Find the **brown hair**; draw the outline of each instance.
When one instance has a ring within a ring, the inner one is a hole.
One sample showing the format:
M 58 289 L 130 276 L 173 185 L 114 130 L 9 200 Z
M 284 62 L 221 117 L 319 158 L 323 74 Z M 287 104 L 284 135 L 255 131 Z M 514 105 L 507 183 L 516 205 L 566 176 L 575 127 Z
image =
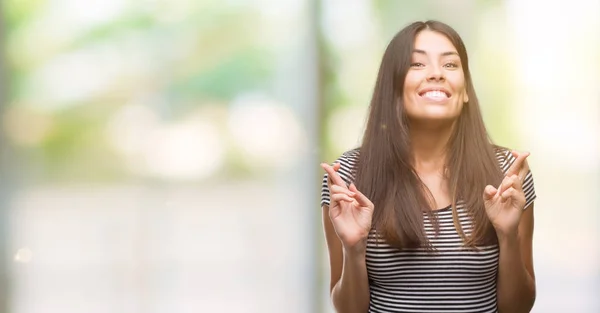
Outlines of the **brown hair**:
M 485 127 L 469 70 L 466 48 L 458 33 L 446 24 L 436 21 L 414 22 L 396 34 L 389 44 L 383 56 L 371 102 L 367 125 L 360 149 L 359 159 L 356 169 L 356 185 L 374 204 L 373 226 L 376 232 L 384 237 L 388 243 L 401 249 L 422 246 L 430 247 L 423 225 L 423 210 L 427 211 L 437 231 L 439 227 L 432 210 L 431 194 L 413 168 L 407 116 L 404 111 L 403 96 L 404 81 L 410 66 L 414 42 L 418 33 L 426 29 L 445 35 L 456 48 L 462 63 L 469 102 L 465 104 L 457 120 L 449 142 L 446 169 L 452 200 L 452 206 L 454 223 L 466 246 L 474 247 L 480 244 L 490 244 L 497 240 L 483 204 L 483 189 L 489 184 L 496 186 L 501 182 L 502 175 L 494 149 Z M 473 221 L 473 230 L 470 236 L 466 236 L 458 220 L 456 205 L 461 199 Z

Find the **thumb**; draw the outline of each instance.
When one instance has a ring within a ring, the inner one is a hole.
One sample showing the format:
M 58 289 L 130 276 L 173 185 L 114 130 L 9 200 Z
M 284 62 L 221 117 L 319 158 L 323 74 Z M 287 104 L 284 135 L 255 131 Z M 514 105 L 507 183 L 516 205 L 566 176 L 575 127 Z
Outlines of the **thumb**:
M 484 194 L 483 196 L 485 201 L 488 201 L 492 199 L 496 195 L 497 191 L 498 190 L 494 187 L 488 184 L 484 190 Z

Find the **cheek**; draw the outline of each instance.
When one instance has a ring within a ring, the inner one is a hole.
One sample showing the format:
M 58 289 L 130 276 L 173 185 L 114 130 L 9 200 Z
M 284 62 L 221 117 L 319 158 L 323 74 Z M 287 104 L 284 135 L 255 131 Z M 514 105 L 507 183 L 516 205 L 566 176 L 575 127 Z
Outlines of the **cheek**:
M 461 102 L 468 102 L 468 97 L 467 93 L 466 84 L 464 77 L 464 75 L 460 75 L 456 77 L 454 81 L 456 82 L 455 86 L 455 90 L 459 90 L 460 98 Z
M 412 99 L 416 93 L 420 83 L 419 79 L 413 75 L 408 74 L 406 78 L 404 83 L 403 90 L 403 97 L 405 101 L 408 100 Z
M 414 71 L 409 71 L 406 76 L 404 82 L 404 88 L 405 94 L 407 91 L 411 92 L 415 92 L 417 87 L 419 86 L 422 80 L 422 78 L 420 74 Z

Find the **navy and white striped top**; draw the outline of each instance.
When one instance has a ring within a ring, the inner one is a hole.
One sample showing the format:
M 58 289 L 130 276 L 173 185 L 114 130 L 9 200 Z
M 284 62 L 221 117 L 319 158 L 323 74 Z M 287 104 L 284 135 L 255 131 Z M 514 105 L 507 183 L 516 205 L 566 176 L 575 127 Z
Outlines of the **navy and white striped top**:
M 459 313 L 497 313 L 496 290 L 496 277 L 498 272 L 499 252 L 499 245 L 480 246 L 478 251 L 463 248 L 462 241 L 454 225 L 452 217 L 452 208 L 448 207 L 435 211 L 440 227 L 437 237 L 430 220 L 424 212 L 424 225 L 427 236 L 435 250 L 431 252 L 423 248 L 399 250 L 387 244 L 385 240 L 371 231 L 367 242 L 366 261 L 370 291 L 370 301 L 369 312 L 438 313 L 454 312 Z M 354 168 L 358 160 L 359 148 L 345 152 L 337 161 L 341 164 L 338 173 L 348 185 L 354 178 Z M 527 208 L 536 198 L 532 174 L 528 172 L 523 184 Z M 458 202 L 457 209 L 459 220 L 466 235 L 470 235 L 472 231 L 472 223 L 465 210 L 463 202 Z M 496 154 L 501 168 L 505 173 L 516 158 L 507 150 L 498 149 Z M 329 191 L 327 185 L 327 173 L 322 181 L 321 205 L 329 205 Z

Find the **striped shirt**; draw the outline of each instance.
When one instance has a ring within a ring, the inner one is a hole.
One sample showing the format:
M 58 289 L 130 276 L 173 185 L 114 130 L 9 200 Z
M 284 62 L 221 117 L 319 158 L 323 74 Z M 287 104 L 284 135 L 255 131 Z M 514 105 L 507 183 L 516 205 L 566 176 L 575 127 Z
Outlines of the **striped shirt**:
M 452 208 L 449 206 L 435 211 L 440 228 L 437 237 L 431 221 L 424 212 L 424 226 L 427 236 L 435 250 L 431 252 L 421 248 L 399 250 L 387 244 L 385 240 L 371 231 L 367 241 L 366 262 L 370 291 L 370 299 L 369 312 L 438 313 L 476 313 L 497 313 L 496 290 L 496 280 L 498 271 L 499 253 L 499 245 L 479 246 L 477 251 L 463 248 L 461 239 L 453 223 Z M 341 165 L 338 173 L 347 184 L 354 180 L 354 171 L 358 158 L 359 148 L 344 153 L 337 161 Z M 470 235 L 472 231 L 472 221 L 468 216 L 463 202 L 459 201 L 456 206 L 459 220 L 466 235 Z M 505 173 L 516 158 L 507 150 L 499 148 L 496 153 L 501 170 Z M 527 208 L 536 198 L 532 175 L 529 171 L 523 184 Z M 329 191 L 327 185 L 327 173 L 322 180 L 321 205 L 329 205 Z

